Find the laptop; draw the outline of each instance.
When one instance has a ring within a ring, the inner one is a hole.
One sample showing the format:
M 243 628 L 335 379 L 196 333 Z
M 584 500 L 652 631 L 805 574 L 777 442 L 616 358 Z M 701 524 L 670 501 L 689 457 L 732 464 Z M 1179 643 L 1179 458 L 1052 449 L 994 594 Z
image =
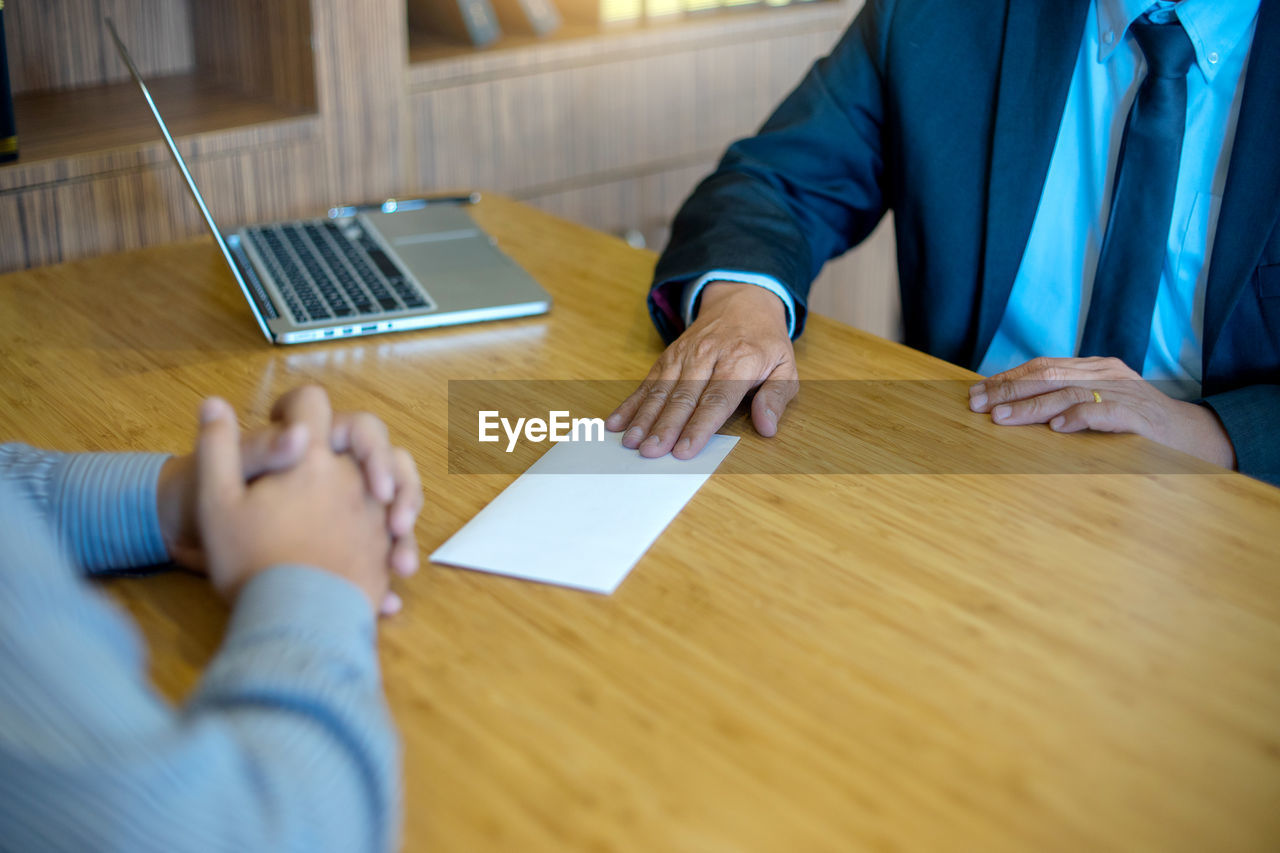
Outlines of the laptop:
M 121 58 L 139 86 L 175 162 L 264 335 L 274 344 L 292 344 L 535 315 L 549 311 L 551 297 L 535 280 L 496 247 L 495 241 L 474 223 L 464 207 L 479 195 L 445 200 L 424 199 L 367 206 L 333 208 L 326 217 L 243 227 L 226 235 L 218 228 L 167 126 L 111 19 L 106 22 Z

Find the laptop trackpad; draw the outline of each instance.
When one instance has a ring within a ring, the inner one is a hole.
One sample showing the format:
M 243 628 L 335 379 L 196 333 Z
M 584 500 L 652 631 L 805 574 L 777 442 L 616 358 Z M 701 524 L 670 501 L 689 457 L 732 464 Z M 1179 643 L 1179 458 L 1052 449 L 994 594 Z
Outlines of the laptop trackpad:
M 477 227 L 465 210 L 451 204 L 414 211 L 367 214 L 367 220 L 393 249 L 401 265 L 415 277 L 441 311 L 458 310 L 547 299 L 545 293 L 522 269 L 492 245 L 489 236 Z

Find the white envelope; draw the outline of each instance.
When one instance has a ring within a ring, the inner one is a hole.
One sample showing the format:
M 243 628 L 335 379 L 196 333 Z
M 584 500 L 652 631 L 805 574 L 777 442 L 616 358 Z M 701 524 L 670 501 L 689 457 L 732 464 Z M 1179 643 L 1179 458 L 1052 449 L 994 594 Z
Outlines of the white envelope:
M 694 459 L 683 461 L 670 456 L 650 460 L 620 445 L 621 433 L 607 433 L 604 442 L 564 441 L 556 444 L 431 556 L 434 562 L 610 594 L 733 448 L 738 438 L 716 434 Z

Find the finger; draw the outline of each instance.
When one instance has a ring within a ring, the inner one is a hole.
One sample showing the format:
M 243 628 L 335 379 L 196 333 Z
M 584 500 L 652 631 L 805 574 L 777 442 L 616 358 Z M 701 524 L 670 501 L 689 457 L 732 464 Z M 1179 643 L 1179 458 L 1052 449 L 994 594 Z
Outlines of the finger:
M 1087 375 L 1068 367 L 1048 367 L 1037 373 L 1024 375 L 1020 378 L 1000 380 L 989 379 L 970 389 L 970 409 L 977 412 L 988 412 L 998 405 L 1020 400 L 1026 400 L 1053 392 L 1073 384 L 1089 382 Z
M 715 377 L 704 388 L 695 409 L 689 416 L 672 449 L 672 454 L 681 459 L 692 459 L 700 452 L 715 433 L 735 411 L 751 386 L 750 381 Z M 642 446 L 641 453 L 646 449 Z
M 661 412 L 666 403 L 667 398 L 675 384 L 676 378 L 670 379 L 658 379 L 648 383 L 638 392 L 642 395 L 638 408 L 628 424 L 621 443 L 625 447 L 636 449 L 650 435 L 652 426 Z
M 695 378 L 682 378 L 669 385 L 660 410 L 647 429 L 648 433 L 638 448 L 642 456 L 656 458 L 665 455 L 673 449 L 694 412 L 700 405 L 700 401 L 709 384 L 710 376 Z M 708 403 L 722 409 L 727 402 L 726 394 L 721 391 L 713 394 Z M 732 413 L 737 400 L 724 416 Z
M 645 378 L 639 385 L 606 419 L 606 429 L 617 432 L 626 428 L 632 423 L 639 408 L 647 396 L 650 386 L 661 378 L 668 368 L 669 348 L 651 368 Z
M 634 413 L 628 423 L 621 443 L 625 447 L 635 449 L 653 434 L 653 426 L 665 407 L 669 397 L 679 381 L 688 381 L 704 383 L 710 379 L 717 357 L 712 351 L 686 357 L 670 348 L 652 369 L 649 375 L 633 397 L 638 399 Z
M 1022 425 L 1036 423 L 1046 423 L 1073 406 L 1094 401 L 1093 392 L 1081 386 L 1073 385 L 1036 396 L 1007 403 L 1000 403 L 992 408 L 992 418 L 994 422 L 1004 425 Z
M 1091 385 L 1106 379 L 1140 379 L 1139 375 L 1118 359 L 1108 357 L 1061 358 L 1038 357 L 1007 371 L 1001 372 L 971 386 L 969 390 L 971 411 L 988 412 L 1001 403 L 1038 396 L 1071 384 Z
M 306 424 L 309 430 L 309 439 L 313 446 L 323 442 L 327 447 L 333 424 L 333 414 L 328 396 L 324 389 L 316 385 L 306 385 L 292 390 L 281 397 L 273 407 L 271 417 L 272 421 L 289 424 L 300 423 Z
M 406 577 L 415 574 L 419 567 L 419 550 L 415 535 L 412 532 L 394 540 L 389 557 L 390 566 L 398 575 Z
M 1133 408 L 1117 401 L 1104 400 L 1100 402 L 1081 403 L 1066 410 L 1060 415 L 1050 420 L 1050 428 L 1058 432 L 1069 433 L 1090 429 L 1103 432 L 1120 433 L 1142 433 L 1144 424 L 1143 420 Z
M 606 429 L 612 432 L 617 432 L 621 431 L 630 424 L 646 395 L 646 383 L 651 380 L 647 379 L 641 385 L 626 398 L 606 419 Z
M 783 412 L 799 391 L 799 375 L 794 362 L 788 361 L 776 368 L 762 385 L 752 402 L 752 420 L 757 431 L 761 436 L 770 437 L 775 436 Z
M 1056 389 L 1061 385 L 1043 384 L 1037 386 L 1025 385 L 1020 392 L 1014 390 L 1023 383 L 1036 378 L 1043 380 L 1046 375 L 1063 369 L 1074 359 L 1037 357 L 1008 370 L 993 375 L 969 388 L 971 411 L 987 413 L 997 404 L 1040 394 Z
M 1048 371 L 1070 369 L 1087 369 L 1097 360 L 1092 358 L 1056 357 L 1048 357 L 1040 356 L 1032 359 L 1008 370 L 993 375 L 987 380 L 999 382 L 1024 379 Z
M 403 601 L 396 593 L 389 591 L 384 597 L 379 609 L 379 615 L 385 617 L 396 615 L 403 609 Z
M 351 431 L 353 414 L 346 412 L 334 413 L 330 435 L 330 447 L 336 453 L 344 453 L 350 450 Z
M 242 476 L 247 482 L 265 474 L 289 469 L 300 462 L 309 444 L 309 430 L 302 422 L 285 426 L 278 423 L 243 434 L 240 441 Z
M 702 353 L 659 363 L 654 370 L 660 372 L 656 380 L 649 381 L 642 388 L 646 393 L 636 412 L 622 441 L 623 447 L 636 448 L 647 442 L 643 455 L 653 457 L 665 455 L 674 444 L 697 403 L 703 389 L 712 376 L 720 353 L 704 346 Z M 659 421 L 669 405 L 673 405 L 672 410 L 660 426 L 663 433 L 659 433 Z
M 387 427 L 380 419 L 369 413 L 362 412 L 352 415 L 349 419 L 348 439 L 351 453 L 360 466 L 369 492 L 383 504 L 390 504 L 396 495 L 396 484 L 393 470 L 391 448 Z
M 408 536 L 412 534 L 418 516 L 423 508 L 425 499 L 416 465 L 408 452 L 401 448 L 394 448 L 391 453 L 391 464 L 395 486 L 395 496 L 390 508 L 388 517 L 389 531 L 395 537 Z
M 198 484 L 198 502 L 202 512 L 211 506 L 235 501 L 243 494 L 244 484 L 238 439 L 239 430 L 234 411 L 226 401 L 216 397 L 205 399 L 200 408 L 200 426 L 196 449 Z

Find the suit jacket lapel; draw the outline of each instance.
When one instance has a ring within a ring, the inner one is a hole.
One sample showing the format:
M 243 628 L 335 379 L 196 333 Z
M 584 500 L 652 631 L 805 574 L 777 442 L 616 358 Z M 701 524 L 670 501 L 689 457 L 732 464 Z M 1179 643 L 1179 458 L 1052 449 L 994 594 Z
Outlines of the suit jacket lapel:
M 1280 58 L 1280 0 L 1262 0 L 1247 67 L 1244 90 L 1213 248 L 1207 285 L 1204 319 L 1204 376 L 1223 328 L 1259 260 L 1267 238 L 1280 216 Z
M 979 308 L 971 361 L 975 367 L 984 355 L 1003 316 L 1039 202 L 1059 128 L 1089 6 L 1089 0 L 1010 0 L 1006 18 L 990 163 Z

